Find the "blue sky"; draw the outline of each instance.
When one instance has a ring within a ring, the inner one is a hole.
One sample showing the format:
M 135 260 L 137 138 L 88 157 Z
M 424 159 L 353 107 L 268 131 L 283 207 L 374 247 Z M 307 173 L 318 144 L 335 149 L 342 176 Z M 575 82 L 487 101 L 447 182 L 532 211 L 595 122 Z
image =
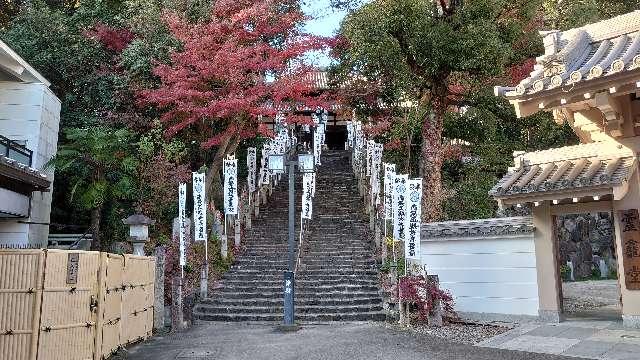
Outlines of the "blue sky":
M 324 36 L 333 36 L 338 29 L 341 21 L 345 17 L 346 13 L 341 11 L 335 11 L 331 8 L 329 0 L 305 0 L 303 3 L 303 9 L 306 14 L 314 18 L 315 19 L 307 23 L 306 28 L 307 31 L 313 34 Z M 322 66 L 328 65 L 330 61 L 326 55 L 320 54 L 314 54 L 313 57 L 317 65 Z

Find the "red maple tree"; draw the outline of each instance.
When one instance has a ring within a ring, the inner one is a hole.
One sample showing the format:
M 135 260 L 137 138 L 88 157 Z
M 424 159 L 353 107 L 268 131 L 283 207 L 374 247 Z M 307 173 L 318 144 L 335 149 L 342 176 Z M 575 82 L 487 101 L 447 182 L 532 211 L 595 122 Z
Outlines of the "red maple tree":
M 222 161 L 227 154 L 234 152 L 242 139 L 269 134 L 260 121 L 261 117 L 274 117 L 279 111 L 291 113 L 286 120 L 300 122 L 293 114 L 295 110 L 302 108 L 314 109 L 323 104 L 323 97 L 314 96 L 313 85 L 304 79 L 312 69 L 302 60 L 309 51 L 322 49 L 329 45 L 330 40 L 302 32 L 300 25 L 306 18 L 295 0 L 220 0 L 215 2 L 208 21 L 194 24 L 174 14 L 166 14 L 165 20 L 172 33 L 181 43 L 181 49 L 171 54 L 171 64 L 160 64 L 153 71 L 159 77 L 161 85 L 156 89 L 141 91 L 141 103 L 157 106 L 163 113 L 161 119 L 167 126 L 167 135 L 172 136 L 189 128 L 203 134 L 202 149 L 215 149 L 207 180 L 207 185 L 219 180 L 219 171 Z

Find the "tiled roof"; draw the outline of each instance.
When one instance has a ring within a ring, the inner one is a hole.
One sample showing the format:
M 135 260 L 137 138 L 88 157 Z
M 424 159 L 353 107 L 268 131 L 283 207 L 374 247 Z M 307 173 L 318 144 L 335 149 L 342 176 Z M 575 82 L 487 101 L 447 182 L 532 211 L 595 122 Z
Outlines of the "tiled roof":
M 314 89 L 320 90 L 324 90 L 329 89 L 329 82 L 328 73 L 325 71 L 313 71 L 306 75 L 308 81 L 310 81 L 311 85 Z
M 496 87 L 496 94 L 516 98 L 558 88 L 562 86 L 570 86 L 580 83 L 640 68 L 640 11 L 635 11 L 630 13 L 607 20 L 562 32 L 556 31 L 543 32 L 545 49 L 545 54 L 537 58 L 537 62 L 532 73 L 515 87 Z
M 601 188 L 612 189 L 625 183 L 633 173 L 637 160 L 633 153 L 629 150 L 612 148 L 601 143 L 591 143 L 554 149 L 518 154 L 516 158 L 516 167 L 510 170 L 491 190 L 489 194 L 497 198 L 505 198 L 513 196 L 535 195 L 547 192 L 557 192 Z
M 0 174 L 16 178 L 17 180 L 29 183 L 40 190 L 45 190 L 50 187 L 50 182 L 48 179 L 46 174 L 38 170 L 18 162 L 16 160 L 0 155 L 0 167 L 4 167 L 7 171 L 0 170 Z
M 454 238 L 484 236 L 512 235 L 532 233 L 534 230 L 533 222 L 531 217 L 511 217 L 507 218 L 499 218 L 478 220 L 462 221 L 457 221 L 423 224 L 421 228 L 421 238 L 425 241 L 435 240 L 443 238 Z

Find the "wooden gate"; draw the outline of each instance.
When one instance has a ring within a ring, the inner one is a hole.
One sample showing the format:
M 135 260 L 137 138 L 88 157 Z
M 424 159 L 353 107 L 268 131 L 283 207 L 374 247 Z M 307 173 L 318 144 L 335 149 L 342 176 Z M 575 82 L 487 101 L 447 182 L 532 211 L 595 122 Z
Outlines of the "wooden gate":
M 123 288 L 124 266 L 124 256 L 112 254 L 104 253 L 101 256 L 101 264 L 100 285 L 101 289 L 99 310 L 98 327 L 98 334 L 96 338 L 96 348 L 100 350 L 95 352 L 99 355 L 96 360 L 103 358 L 107 358 L 120 347 L 121 343 L 122 319 L 121 311 Z
M 16 360 L 30 360 L 35 359 L 38 339 L 38 328 L 40 317 L 40 304 L 43 284 L 42 277 L 45 259 L 44 252 L 37 250 L 0 250 L 0 358 Z
M 44 271 L 44 285 L 39 333 L 38 360 L 90 360 L 94 359 L 98 296 L 98 279 L 100 264 L 100 252 L 48 250 L 46 257 L 46 265 Z
M 121 346 L 151 337 L 153 327 L 155 264 L 155 258 L 129 255 L 119 255 L 95 252 L 56 250 L 0 250 L 0 360 L 99 360 L 107 358 Z

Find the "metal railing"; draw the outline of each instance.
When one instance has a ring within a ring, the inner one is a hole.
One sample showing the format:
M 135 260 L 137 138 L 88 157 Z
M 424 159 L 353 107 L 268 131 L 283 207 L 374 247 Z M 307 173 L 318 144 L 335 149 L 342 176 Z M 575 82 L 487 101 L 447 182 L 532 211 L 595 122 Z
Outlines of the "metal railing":
M 24 146 L 1 135 L 0 136 L 0 155 L 4 156 L 11 159 L 15 160 L 25 165 L 32 166 L 32 151 L 28 149 Z

